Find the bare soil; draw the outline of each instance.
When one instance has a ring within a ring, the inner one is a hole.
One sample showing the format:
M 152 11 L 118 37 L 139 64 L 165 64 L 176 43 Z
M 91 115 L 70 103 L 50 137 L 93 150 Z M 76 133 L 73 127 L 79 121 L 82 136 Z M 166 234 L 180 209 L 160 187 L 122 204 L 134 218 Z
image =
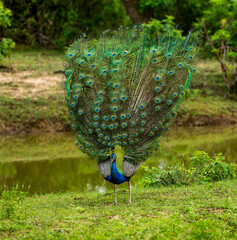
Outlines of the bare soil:
M 0 72 L 0 76 L 1 94 L 6 94 L 13 98 L 20 99 L 28 97 L 35 98 L 40 95 L 41 96 L 47 97 L 50 92 L 59 92 L 63 90 L 61 90 L 62 74 L 48 74 L 47 72 L 43 72 L 39 75 L 38 71 L 30 70 L 25 71 L 2 72 Z

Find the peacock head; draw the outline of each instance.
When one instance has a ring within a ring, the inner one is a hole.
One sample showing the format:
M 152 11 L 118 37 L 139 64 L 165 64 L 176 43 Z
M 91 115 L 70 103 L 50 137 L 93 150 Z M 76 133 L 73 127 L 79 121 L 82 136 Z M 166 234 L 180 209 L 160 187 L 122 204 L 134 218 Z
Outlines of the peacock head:
M 114 152 L 115 152 L 115 147 L 111 147 L 113 148 L 110 150 L 112 150 L 112 154 L 110 155 L 111 163 L 112 164 L 114 162 L 116 162 L 116 156 Z

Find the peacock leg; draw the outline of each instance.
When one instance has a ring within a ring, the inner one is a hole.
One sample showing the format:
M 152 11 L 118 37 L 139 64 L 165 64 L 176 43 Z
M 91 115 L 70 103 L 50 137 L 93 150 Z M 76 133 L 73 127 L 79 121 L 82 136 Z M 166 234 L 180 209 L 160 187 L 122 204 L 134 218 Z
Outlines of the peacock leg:
M 129 195 L 129 204 L 131 204 L 131 183 L 132 182 L 128 181 Z
M 114 194 L 115 200 L 115 204 L 117 204 L 117 200 L 116 191 L 116 184 L 114 184 Z

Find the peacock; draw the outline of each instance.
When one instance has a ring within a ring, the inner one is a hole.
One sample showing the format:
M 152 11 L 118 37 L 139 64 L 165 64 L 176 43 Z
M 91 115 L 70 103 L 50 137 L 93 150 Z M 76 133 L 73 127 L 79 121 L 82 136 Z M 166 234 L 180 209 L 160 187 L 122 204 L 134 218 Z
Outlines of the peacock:
M 198 71 L 194 64 L 197 53 L 197 41 L 190 33 L 184 40 L 169 33 L 159 34 L 154 38 L 148 35 L 140 25 L 132 28 L 121 27 L 115 31 L 105 31 L 98 40 L 90 40 L 85 36 L 75 41 L 67 50 L 65 56 L 65 94 L 73 129 L 77 135 L 77 145 L 80 150 L 97 160 L 99 170 L 104 179 L 114 184 L 115 205 L 117 204 L 116 185 L 128 182 L 129 194 L 129 201 L 131 205 L 131 184 L 130 180 L 140 166 L 154 151 L 158 151 L 162 133 L 166 134 L 170 124 L 177 114 L 177 110 L 189 87 L 192 75 Z M 123 172 L 119 171 L 116 164 L 116 149 L 119 145 L 125 152 L 122 166 Z

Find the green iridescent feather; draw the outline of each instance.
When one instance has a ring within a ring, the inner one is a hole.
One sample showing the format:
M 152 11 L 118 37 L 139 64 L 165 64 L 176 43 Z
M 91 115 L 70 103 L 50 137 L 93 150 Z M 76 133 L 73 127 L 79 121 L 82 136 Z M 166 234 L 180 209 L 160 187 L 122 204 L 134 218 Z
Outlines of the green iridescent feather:
M 97 157 L 108 154 L 113 146 L 120 145 L 125 151 L 126 156 L 134 162 L 143 161 L 150 156 L 153 151 L 158 149 L 161 136 L 165 134 L 171 122 L 176 115 L 179 106 L 189 86 L 193 74 L 197 72 L 194 62 L 197 53 L 196 42 L 190 39 L 190 35 L 183 41 L 170 37 L 159 35 L 159 39 L 149 41 L 138 26 L 134 29 L 121 29 L 117 31 L 104 33 L 98 41 L 90 41 L 84 38 L 75 41 L 70 47 L 65 55 L 66 61 L 66 67 L 65 72 L 66 80 L 65 84 L 66 98 L 72 122 L 72 129 L 77 132 L 78 146 L 84 152 Z

